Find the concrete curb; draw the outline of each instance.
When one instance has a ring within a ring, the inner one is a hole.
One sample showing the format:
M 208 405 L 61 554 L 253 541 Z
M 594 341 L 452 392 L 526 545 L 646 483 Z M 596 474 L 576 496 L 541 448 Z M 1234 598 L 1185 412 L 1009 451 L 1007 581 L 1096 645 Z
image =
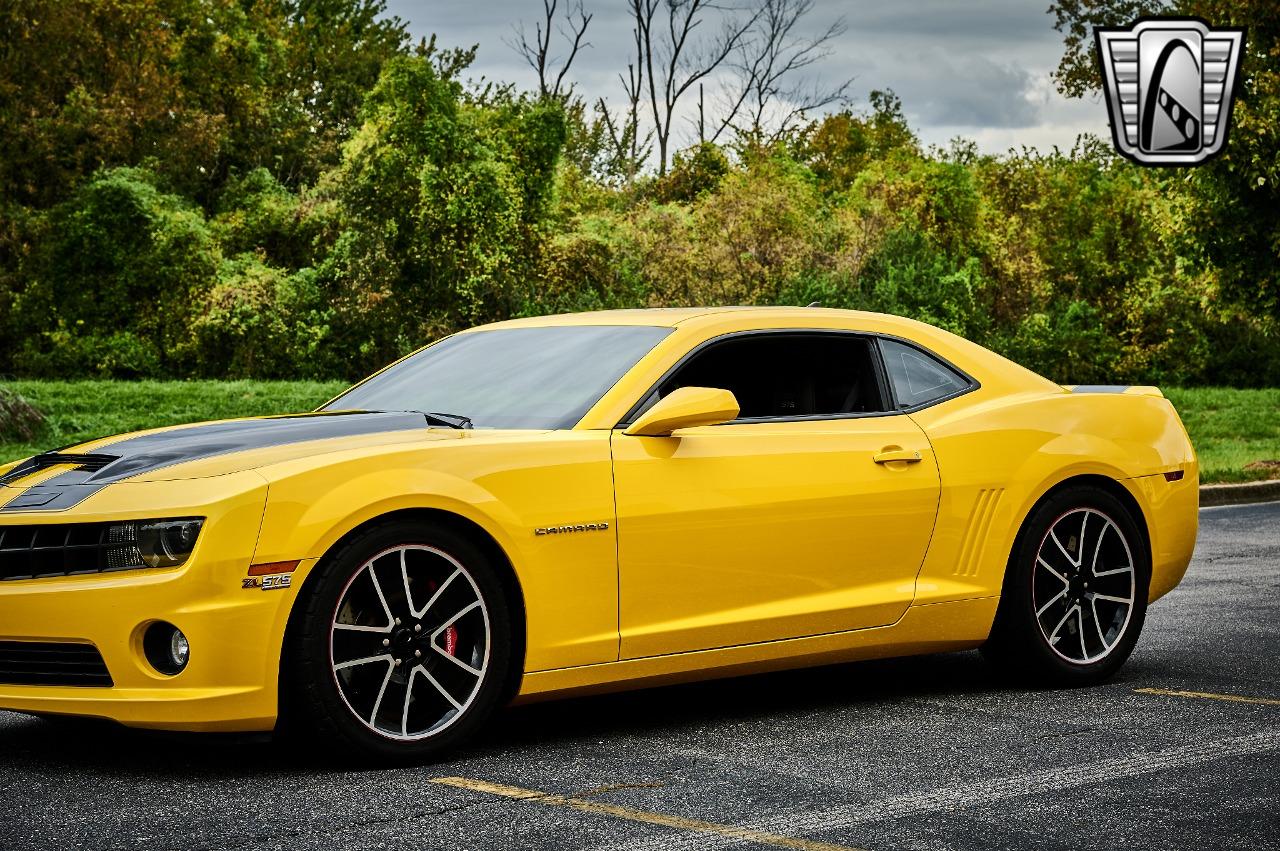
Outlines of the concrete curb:
M 1204 507 L 1264 502 L 1280 500 L 1280 479 L 1256 482 L 1201 485 L 1199 492 L 1200 507 Z

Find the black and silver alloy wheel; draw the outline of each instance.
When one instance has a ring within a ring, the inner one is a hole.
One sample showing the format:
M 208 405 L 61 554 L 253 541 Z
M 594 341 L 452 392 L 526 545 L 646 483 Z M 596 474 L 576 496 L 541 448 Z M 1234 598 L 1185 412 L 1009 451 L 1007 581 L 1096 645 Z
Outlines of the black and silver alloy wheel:
M 1136 585 L 1133 557 L 1129 544 L 1115 522 L 1103 512 L 1093 508 L 1077 508 L 1064 514 L 1053 523 L 1040 544 L 1033 575 L 1032 599 L 1041 633 L 1051 649 L 1068 662 L 1086 664 L 1101 660 L 1114 650 L 1125 631 L 1133 611 Z
M 476 697 L 487 671 L 491 641 L 488 612 L 476 581 L 458 560 L 434 546 L 402 545 L 382 551 L 365 562 L 350 579 L 335 608 L 330 639 L 330 661 L 337 688 L 349 710 L 375 733 L 399 740 L 421 739 L 441 731 L 458 719 Z
M 1059 685 L 1087 685 L 1105 680 L 1123 664 L 1135 646 L 1144 621 L 1150 580 L 1150 562 L 1146 541 L 1130 508 L 1106 488 L 1075 484 L 1051 493 L 1029 513 L 1013 546 L 992 631 L 982 651 L 987 658 L 1017 678 Z
M 514 692 L 520 668 L 519 643 L 514 636 L 508 592 L 493 561 L 500 556 L 454 527 L 424 522 L 394 522 L 368 529 L 326 556 L 306 580 L 290 620 L 281 665 L 280 731 L 311 745 L 322 744 L 325 751 L 395 761 L 430 759 L 468 739 Z

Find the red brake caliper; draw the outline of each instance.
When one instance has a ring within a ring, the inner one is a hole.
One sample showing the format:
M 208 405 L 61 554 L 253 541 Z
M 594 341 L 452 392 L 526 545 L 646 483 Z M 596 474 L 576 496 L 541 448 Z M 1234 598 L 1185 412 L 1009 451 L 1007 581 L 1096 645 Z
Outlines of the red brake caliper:
M 448 655 L 456 657 L 456 651 L 458 639 L 458 634 L 456 626 L 450 625 L 444 630 L 444 650 Z M 428 588 L 428 593 L 434 593 L 438 586 L 434 581 L 430 581 Z

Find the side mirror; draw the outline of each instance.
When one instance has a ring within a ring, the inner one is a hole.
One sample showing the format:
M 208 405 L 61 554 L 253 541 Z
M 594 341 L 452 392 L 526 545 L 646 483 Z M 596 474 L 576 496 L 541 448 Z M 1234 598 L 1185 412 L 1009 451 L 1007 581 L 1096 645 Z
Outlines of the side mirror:
M 666 436 L 678 429 L 724 423 L 738 418 L 740 409 L 736 399 L 729 390 L 701 387 L 684 387 L 671 392 L 638 418 L 624 433 L 633 436 Z

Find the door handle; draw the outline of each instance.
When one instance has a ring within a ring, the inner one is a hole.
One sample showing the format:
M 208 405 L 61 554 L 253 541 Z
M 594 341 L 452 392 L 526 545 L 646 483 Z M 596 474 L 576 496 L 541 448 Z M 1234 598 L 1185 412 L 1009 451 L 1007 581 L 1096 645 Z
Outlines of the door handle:
M 876 464 L 885 464 L 893 462 L 918 463 L 922 460 L 922 456 L 919 450 L 893 449 L 887 448 L 871 457 Z

